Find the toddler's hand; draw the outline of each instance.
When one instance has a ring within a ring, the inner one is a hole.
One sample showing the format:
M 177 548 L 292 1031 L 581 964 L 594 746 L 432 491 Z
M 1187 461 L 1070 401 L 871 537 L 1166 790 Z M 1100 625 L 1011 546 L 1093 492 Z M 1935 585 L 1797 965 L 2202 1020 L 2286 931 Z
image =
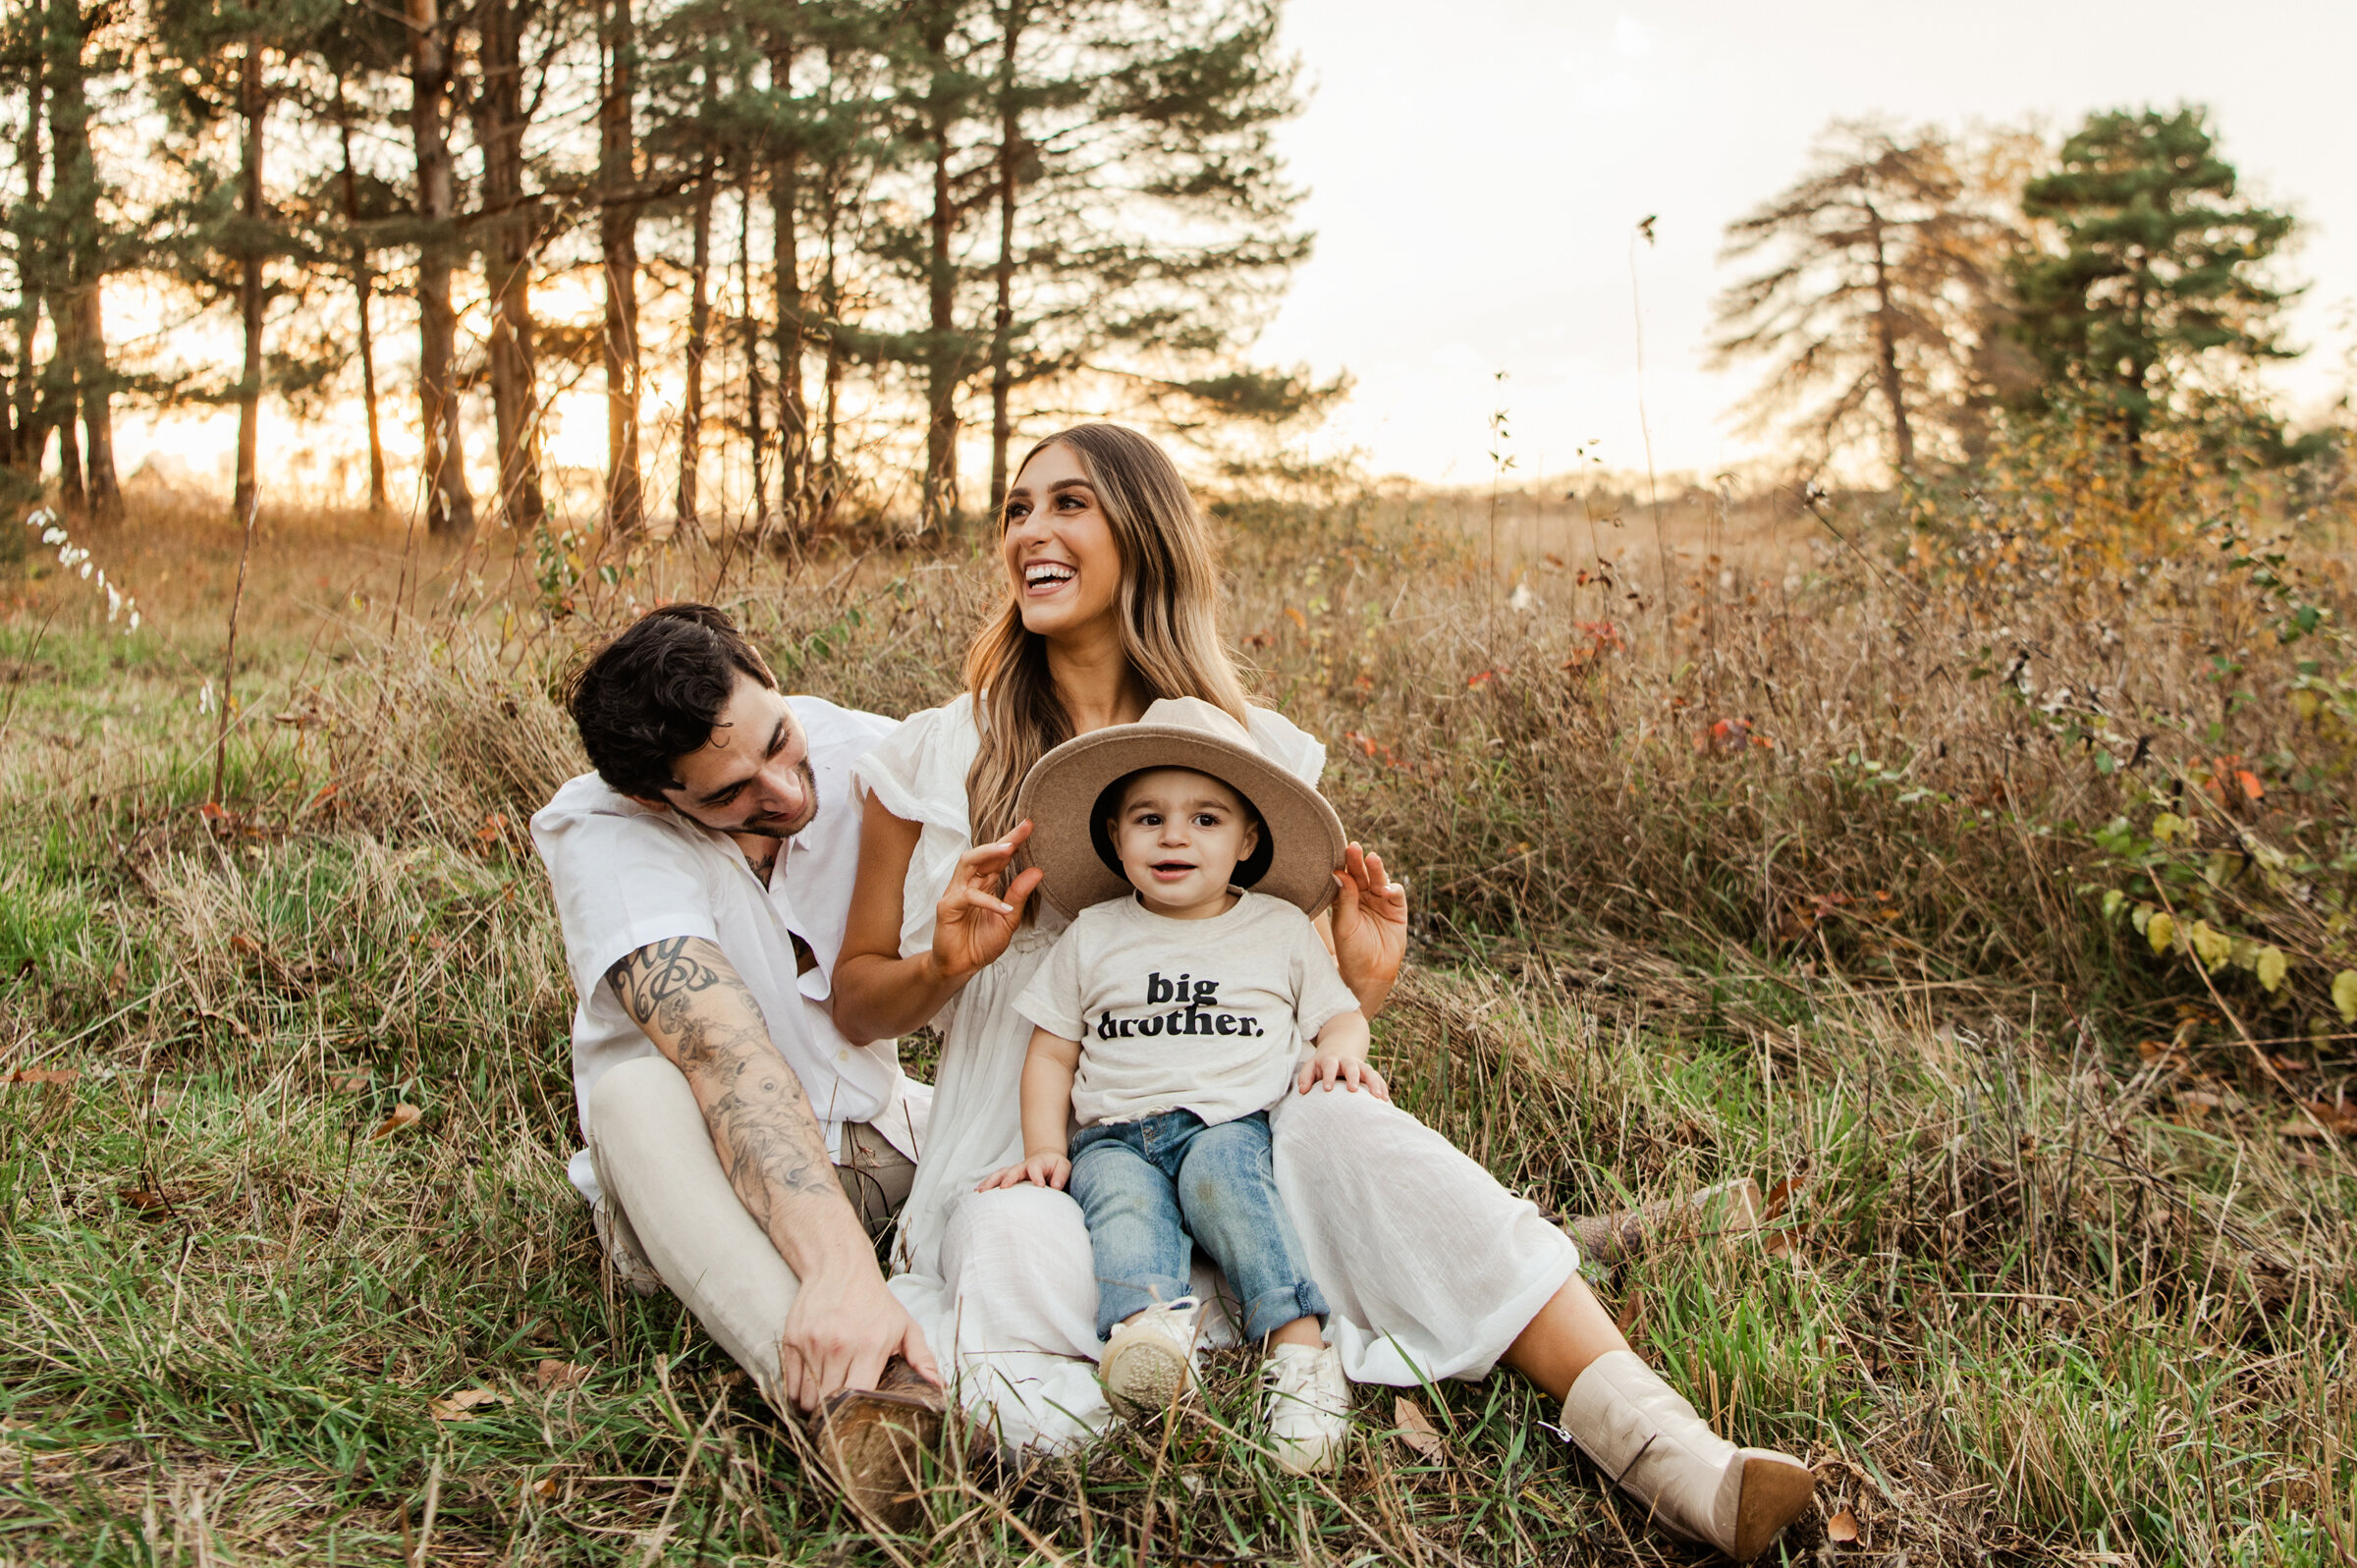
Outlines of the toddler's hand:
M 978 1185 L 977 1192 L 1028 1183 L 1060 1190 L 1066 1189 L 1070 1169 L 1069 1160 L 1063 1154 L 1041 1153 L 1030 1156 L 1022 1162 L 1006 1167 L 988 1177 Z
M 1319 1049 L 1309 1062 L 1303 1064 L 1296 1076 L 1297 1093 L 1308 1094 L 1314 1085 L 1322 1083 L 1328 1092 L 1339 1082 L 1349 1092 L 1356 1093 L 1363 1085 L 1375 1098 L 1389 1102 L 1391 1098 L 1387 1083 L 1379 1072 L 1361 1057 L 1349 1052 Z

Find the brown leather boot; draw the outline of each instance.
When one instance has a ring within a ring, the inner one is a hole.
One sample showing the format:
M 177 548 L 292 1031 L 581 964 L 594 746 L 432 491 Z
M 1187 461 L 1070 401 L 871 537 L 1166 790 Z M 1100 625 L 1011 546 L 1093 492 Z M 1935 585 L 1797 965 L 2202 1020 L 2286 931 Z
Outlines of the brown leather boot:
M 895 1534 L 905 1533 L 922 1523 L 921 1483 L 923 1459 L 937 1448 L 944 1420 L 944 1393 L 897 1356 L 889 1363 L 875 1390 L 845 1389 L 825 1399 L 814 1428 L 823 1463 L 858 1513 Z

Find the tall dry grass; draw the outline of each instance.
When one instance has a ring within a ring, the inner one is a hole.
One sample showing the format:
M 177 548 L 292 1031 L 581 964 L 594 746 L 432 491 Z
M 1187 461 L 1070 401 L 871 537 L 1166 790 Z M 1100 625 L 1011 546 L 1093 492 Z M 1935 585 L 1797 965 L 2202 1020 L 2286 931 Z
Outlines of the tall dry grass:
M 1765 1237 L 1643 1254 L 1597 1280 L 1639 1341 L 1730 1432 L 1803 1451 L 1827 1487 L 1790 1551 L 1838 1555 L 1826 1524 L 1847 1512 L 1867 1551 L 1916 1560 L 2328 1563 L 2357 1549 L 2351 1181 L 2330 858 L 2349 818 L 2332 620 L 2283 643 L 2302 607 L 2339 608 L 2341 521 L 2244 476 L 2167 467 L 2116 506 L 2117 471 L 2046 454 L 2015 489 L 1830 509 L 1813 545 L 1777 557 L 1698 527 L 1490 574 L 1486 539 L 1453 509 L 1393 495 L 1226 500 L 1227 619 L 1267 699 L 1327 739 L 1336 804 L 1412 881 L 1419 965 L 1379 1031 L 1401 1100 L 1551 1212 L 1591 1212 L 1750 1174 L 1777 1199 Z M 520 830 L 578 756 L 548 692 L 580 644 L 664 597 L 717 598 L 742 617 L 794 685 L 886 712 L 946 698 L 993 577 L 976 555 L 831 544 L 786 561 L 720 543 L 493 539 L 447 557 L 377 534 L 328 550 L 287 518 L 256 562 L 264 617 L 233 734 L 229 816 L 208 818 L 195 687 L 218 655 L 219 533 L 92 536 L 127 563 L 174 561 L 156 632 L 111 641 L 68 582 L 21 579 L 4 649 L 20 699 L 0 777 L 25 809 L 0 838 L 0 1068 L 82 1075 L 0 1089 L 0 1541 L 89 1541 L 96 1560 L 601 1560 L 617 1539 L 638 1557 L 881 1560 L 674 1306 L 615 1295 L 564 1187 L 567 997 L 546 892 Z M 1410 1392 L 1441 1447 L 1404 1446 L 1389 1390 L 1363 1396 L 1349 1465 L 1330 1486 L 1290 1487 L 1240 1440 L 1249 1372 L 1220 1367 L 1205 1418 L 1014 1473 L 949 1460 L 929 1538 L 891 1547 L 903 1560 L 1641 1561 L 1663 1548 L 1538 1422 L 1548 1413 L 1514 1380 Z M 2244 946 L 2219 962 L 2133 920 L 2165 894 Z M 2213 861 L 2234 844 L 2317 863 L 2291 890 Z M 428 1401 L 472 1386 L 506 1398 L 460 1422 Z

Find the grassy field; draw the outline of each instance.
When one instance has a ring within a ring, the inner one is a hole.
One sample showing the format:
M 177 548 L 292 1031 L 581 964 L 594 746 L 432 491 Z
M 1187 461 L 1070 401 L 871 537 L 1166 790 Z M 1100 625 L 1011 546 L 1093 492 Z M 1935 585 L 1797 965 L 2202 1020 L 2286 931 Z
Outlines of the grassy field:
M 1593 1277 L 1641 1346 L 1730 1434 L 1798 1451 L 1819 1469 L 1823 1507 L 1786 1536 L 1786 1561 L 2357 1563 L 2351 1045 L 2333 988 L 2347 951 L 2351 736 L 2335 639 L 2345 535 L 2311 515 L 2283 548 L 2170 535 L 2145 512 L 2061 527 L 2027 484 L 2000 519 L 1932 497 L 1912 521 L 1852 507 L 1731 540 L 1707 504 L 1663 539 L 1617 513 L 1542 532 L 1493 573 L 1482 507 L 1380 495 L 1226 503 L 1231 627 L 1271 700 L 1331 741 L 1337 804 L 1411 880 L 1417 967 L 1376 1033 L 1400 1099 L 1547 1209 L 1569 1216 L 1750 1175 L 1775 1199 L 1766 1233 L 1659 1247 Z M 148 616 L 134 635 L 28 532 L 0 552 L 0 1563 L 1621 1562 L 1685 1560 L 1543 1424 L 1552 1412 L 1518 1379 L 1362 1394 L 1349 1462 L 1324 1482 L 1284 1479 L 1247 1446 L 1250 1367 L 1224 1361 L 1201 1412 L 1015 1468 L 949 1456 L 926 1536 L 871 1542 L 802 1466 L 800 1446 L 673 1303 L 615 1291 L 561 1169 L 576 1142 L 556 927 L 521 824 L 577 759 L 545 686 L 578 641 L 666 596 L 733 604 L 799 688 L 890 712 L 947 696 L 985 578 L 969 557 L 835 543 L 792 561 L 724 546 L 496 539 L 448 555 L 357 519 L 265 518 L 247 586 L 218 808 L 210 811 L 235 531 L 178 514 L 81 538 Z M 2279 629 L 2320 605 L 2323 630 L 2287 644 Z

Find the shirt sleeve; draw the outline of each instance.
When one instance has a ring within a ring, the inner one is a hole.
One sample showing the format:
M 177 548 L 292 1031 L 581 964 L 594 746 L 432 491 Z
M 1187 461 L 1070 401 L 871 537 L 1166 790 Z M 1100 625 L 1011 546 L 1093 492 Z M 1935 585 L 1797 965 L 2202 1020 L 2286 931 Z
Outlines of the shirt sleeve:
M 689 851 L 664 824 L 650 818 L 588 812 L 570 815 L 533 835 L 549 874 L 565 942 L 568 966 L 579 996 L 591 997 L 615 963 L 640 947 L 673 938 L 700 938 L 719 943 L 713 896 Z
M 1315 788 L 1321 779 L 1327 753 L 1325 744 L 1274 710 L 1252 706 L 1247 711 L 1248 727 L 1256 746 L 1267 758 Z
M 961 698 L 948 706 L 920 711 L 907 717 L 859 757 L 850 770 L 854 788 L 862 794 L 873 793 L 892 814 L 907 822 L 941 828 L 962 837 L 970 831 L 963 776 L 975 742 Z
M 1304 1042 L 1311 1040 L 1331 1019 L 1359 1007 L 1357 999 L 1341 978 L 1334 956 L 1327 950 L 1312 922 L 1303 916 L 1295 922 L 1293 972 L 1297 1027 Z
M 1086 1000 L 1082 987 L 1079 925 L 1073 925 L 1058 941 L 1014 1004 L 1016 1011 L 1033 1024 L 1064 1040 L 1078 1041 L 1085 1037 L 1086 1025 L 1081 1013 Z

